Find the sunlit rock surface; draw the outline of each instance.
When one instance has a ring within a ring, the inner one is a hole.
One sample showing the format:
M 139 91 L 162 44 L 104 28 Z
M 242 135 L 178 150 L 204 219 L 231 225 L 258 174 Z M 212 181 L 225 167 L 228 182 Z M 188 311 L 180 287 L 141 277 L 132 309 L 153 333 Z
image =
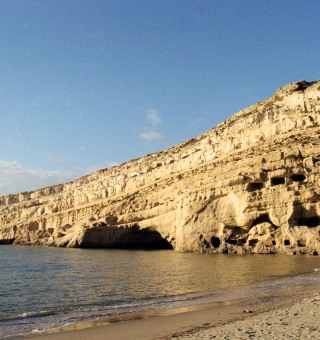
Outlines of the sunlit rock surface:
M 109 169 L 101 170 L 70 183 L 53 186 L 34 191 L 0 197 L 0 243 L 35 244 L 69 247 L 91 247 L 171 249 L 188 252 L 261 253 L 319 254 L 320 247 L 320 81 L 312 82 L 300 81 L 281 88 L 270 98 L 239 112 L 221 124 L 202 135 L 161 152 L 146 156 Z

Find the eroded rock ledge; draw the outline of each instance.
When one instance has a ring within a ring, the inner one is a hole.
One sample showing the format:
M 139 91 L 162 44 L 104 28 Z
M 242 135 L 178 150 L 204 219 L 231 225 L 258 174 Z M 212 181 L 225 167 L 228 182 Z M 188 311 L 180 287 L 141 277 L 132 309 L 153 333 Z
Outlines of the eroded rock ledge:
M 202 135 L 161 152 L 152 154 L 109 169 L 101 170 L 73 182 L 22 193 L 0 197 L 0 244 L 40 244 L 52 246 L 169 249 L 192 252 L 320 254 L 320 246 L 320 81 L 311 82 L 299 81 L 281 88 L 270 98 L 239 112 L 226 121 Z

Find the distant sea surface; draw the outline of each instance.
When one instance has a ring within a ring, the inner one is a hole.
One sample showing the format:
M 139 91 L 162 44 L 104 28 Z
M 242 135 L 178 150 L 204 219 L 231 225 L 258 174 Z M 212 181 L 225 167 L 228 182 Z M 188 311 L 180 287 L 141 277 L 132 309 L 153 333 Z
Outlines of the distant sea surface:
M 149 251 L 90 249 L 69 249 L 32 246 L 16 246 L 2 245 L 0 249 L 0 339 L 17 335 L 54 329 L 70 324 L 98 319 L 130 312 L 159 310 L 227 300 L 249 295 L 256 291 L 268 291 L 275 286 L 288 286 L 293 281 L 300 280 L 302 284 L 311 279 L 320 281 L 320 260 L 318 256 L 252 255 L 243 256 L 178 253 L 171 251 Z

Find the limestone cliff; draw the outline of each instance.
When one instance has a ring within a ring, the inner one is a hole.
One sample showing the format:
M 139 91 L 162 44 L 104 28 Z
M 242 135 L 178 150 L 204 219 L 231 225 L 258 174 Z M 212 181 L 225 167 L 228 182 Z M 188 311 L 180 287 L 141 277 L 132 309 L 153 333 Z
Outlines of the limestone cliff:
M 178 251 L 241 253 L 320 253 L 320 81 L 312 82 L 300 81 L 281 88 L 270 98 L 239 112 L 226 121 L 202 135 L 161 152 L 152 154 L 109 169 L 101 170 L 73 182 L 22 193 L 0 197 L 0 243 L 33 244 L 73 247 L 173 248 Z

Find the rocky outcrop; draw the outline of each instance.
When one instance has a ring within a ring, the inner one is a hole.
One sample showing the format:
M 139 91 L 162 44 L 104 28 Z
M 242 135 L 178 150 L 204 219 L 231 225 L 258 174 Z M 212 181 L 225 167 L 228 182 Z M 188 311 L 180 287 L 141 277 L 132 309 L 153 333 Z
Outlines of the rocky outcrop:
M 316 254 L 320 252 L 320 81 L 312 82 L 300 81 L 281 88 L 270 98 L 241 111 L 201 136 L 187 141 L 164 151 L 146 156 L 109 169 L 104 169 L 70 183 L 45 188 L 34 191 L 0 197 L 0 243 L 35 244 L 69 247 L 161 248 L 173 248 L 177 251 L 239 253 L 267 253 Z

